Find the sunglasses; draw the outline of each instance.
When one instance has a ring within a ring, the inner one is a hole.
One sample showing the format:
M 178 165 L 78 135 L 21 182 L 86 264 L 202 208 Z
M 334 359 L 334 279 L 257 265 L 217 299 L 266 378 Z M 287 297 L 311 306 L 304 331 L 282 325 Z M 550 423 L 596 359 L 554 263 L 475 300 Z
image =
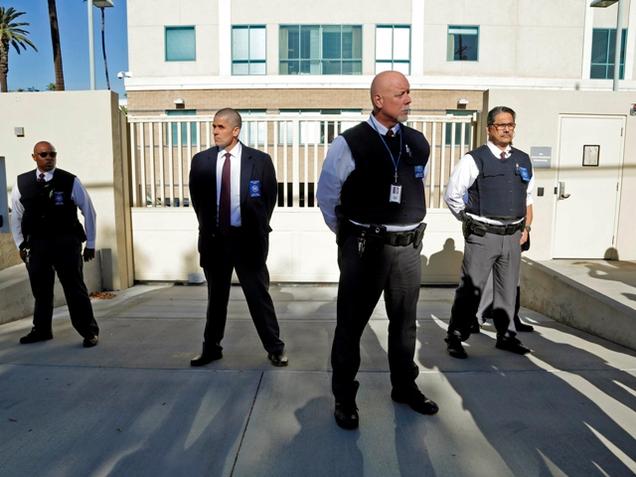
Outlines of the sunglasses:
M 47 151 L 43 152 L 38 152 L 37 155 L 41 158 L 48 158 L 46 157 L 56 158 L 57 154 L 57 152 L 53 151 Z

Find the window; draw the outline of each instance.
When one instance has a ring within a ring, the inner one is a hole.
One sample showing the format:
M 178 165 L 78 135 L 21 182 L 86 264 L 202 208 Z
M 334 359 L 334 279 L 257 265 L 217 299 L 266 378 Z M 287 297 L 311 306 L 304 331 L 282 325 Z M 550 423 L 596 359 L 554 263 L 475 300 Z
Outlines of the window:
M 457 123 L 445 122 L 445 145 L 451 145 L 453 141 L 453 128 L 454 130 L 454 145 L 458 146 L 462 144 L 462 136 L 461 131 L 462 127 L 461 123 Z M 470 142 L 473 125 L 469 123 L 464 126 L 464 131 L 463 144 L 469 147 L 471 146 Z M 475 112 L 470 110 L 463 110 L 454 109 L 450 110 L 446 110 L 446 115 L 461 116 L 472 116 Z
M 266 31 L 265 26 L 253 25 L 248 25 L 244 26 L 232 26 L 232 75 L 261 75 L 266 74 Z
M 187 130 L 187 122 L 181 122 L 181 141 L 179 145 L 178 130 L 178 123 L 174 122 L 171 125 L 172 146 L 188 145 Z M 166 113 L 169 116 L 192 116 L 196 115 L 196 110 L 192 109 L 185 109 L 181 110 L 167 110 Z M 190 122 L 190 137 L 191 145 L 198 145 L 198 122 Z
M 376 74 L 385 70 L 396 70 L 408 75 L 410 72 L 410 26 L 387 25 L 389 26 L 379 25 L 376 28 L 376 57 L 375 70 Z
M 592 52 L 590 78 L 595 79 L 612 79 L 614 76 L 615 45 L 616 29 L 593 29 Z M 627 31 L 624 28 L 621 33 L 620 67 L 619 74 L 620 79 L 624 78 L 625 49 L 626 43 Z
M 479 30 L 479 26 L 456 26 L 450 25 L 448 28 L 447 61 L 478 61 L 478 50 Z
M 322 74 L 353 75 L 362 73 L 362 27 L 349 25 L 281 25 L 280 30 L 279 44 L 280 68 L 280 75 L 313 74 Z
M 196 59 L 195 36 L 195 30 L 194 26 L 165 27 L 165 61 L 193 61 Z

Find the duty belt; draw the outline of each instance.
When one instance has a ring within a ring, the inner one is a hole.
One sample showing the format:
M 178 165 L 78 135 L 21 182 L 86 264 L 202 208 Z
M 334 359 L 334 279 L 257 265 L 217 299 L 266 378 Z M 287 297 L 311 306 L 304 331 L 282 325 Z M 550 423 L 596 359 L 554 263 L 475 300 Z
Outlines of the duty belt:
M 385 226 L 380 225 L 360 226 L 347 221 L 343 224 L 346 228 L 348 233 L 361 237 L 365 237 L 369 239 L 378 239 L 384 243 L 393 246 L 407 246 L 413 244 L 415 248 L 421 243 L 426 225 L 425 223 L 421 223 L 413 230 L 397 232 L 398 231 L 387 231 Z
M 467 216 L 464 222 L 464 234 L 474 233 L 479 236 L 483 236 L 487 233 L 493 233 L 499 235 L 512 235 L 517 231 L 523 229 L 525 225 L 525 219 L 518 223 L 502 225 L 489 224 L 475 220 Z

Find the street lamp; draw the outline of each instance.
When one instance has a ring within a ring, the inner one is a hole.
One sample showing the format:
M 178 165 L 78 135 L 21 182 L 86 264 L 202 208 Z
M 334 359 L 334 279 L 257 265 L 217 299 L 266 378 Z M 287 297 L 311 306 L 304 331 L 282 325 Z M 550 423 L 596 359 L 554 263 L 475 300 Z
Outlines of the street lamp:
M 93 6 L 100 8 L 114 7 L 113 0 L 87 0 L 88 22 L 89 57 L 90 79 L 90 89 L 95 90 L 95 78 L 94 59 L 93 16 Z
M 594 8 L 606 8 L 618 2 L 617 23 L 616 27 L 615 44 L 614 74 L 613 77 L 613 91 L 619 91 L 618 82 L 619 82 L 620 64 L 621 36 L 623 17 L 623 4 L 625 3 L 618 0 L 592 0 L 590 6 Z

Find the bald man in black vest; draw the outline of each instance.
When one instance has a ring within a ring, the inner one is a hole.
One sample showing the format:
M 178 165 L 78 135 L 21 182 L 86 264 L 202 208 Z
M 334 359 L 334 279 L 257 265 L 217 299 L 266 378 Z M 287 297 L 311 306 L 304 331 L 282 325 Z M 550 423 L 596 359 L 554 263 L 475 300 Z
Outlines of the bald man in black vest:
M 360 364 L 360 338 L 383 292 L 389 321 L 388 355 L 392 388 L 391 396 L 394 401 L 407 404 L 415 411 L 424 414 L 435 414 L 438 406 L 420 392 L 415 381 L 420 369 L 414 361 L 416 335 L 416 309 L 419 296 L 421 268 L 420 255 L 426 209 L 424 190 L 425 167 L 429 157 L 429 144 L 420 132 L 402 124 L 407 119 L 411 103 L 409 82 L 404 75 L 396 71 L 385 71 L 375 77 L 371 86 L 372 113 L 368 120 L 346 131 L 334 140 L 325 159 L 317 190 L 319 205 L 326 223 L 337 236 L 340 273 L 337 304 L 337 324 L 332 347 L 331 360 L 333 370 L 332 389 L 335 399 L 334 417 L 339 426 L 346 429 L 356 429 L 360 423 L 355 399 L 360 384 L 355 380 Z

